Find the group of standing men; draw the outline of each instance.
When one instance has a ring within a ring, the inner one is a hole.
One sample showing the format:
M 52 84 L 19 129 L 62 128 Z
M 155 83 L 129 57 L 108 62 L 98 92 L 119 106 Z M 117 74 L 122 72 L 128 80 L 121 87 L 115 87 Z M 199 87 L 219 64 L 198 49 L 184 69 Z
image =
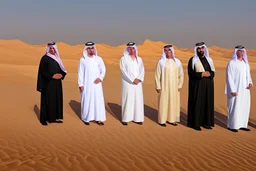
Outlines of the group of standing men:
M 208 49 L 204 42 L 195 43 L 194 56 L 190 58 L 187 69 L 189 80 L 187 126 L 196 130 L 201 131 L 201 126 L 207 129 L 214 127 L 214 82 L 215 70 L 214 63 L 209 54 Z M 92 120 L 103 126 L 106 119 L 105 107 L 102 83 L 106 73 L 106 68 L 102 58 L 98 55 L 96 47 L 93 42 L 87 42 L 84 47 L 83 54 L 79 62 L 78 69 L 78 86 L 80 91 L 81 101 L 81 119 L 88 126 Z M 249 118 L 250 108 L 250 90 L 252 87 L 252 81 L 250 73 L 250 68 L 247 57 L 245 48 L 240 45 L 235 47 L 234 54 L 226 69 L 226 90 L 228 105 L 228 118 L 227 125 L 228 129 L 234 132 L 238 132 L 238 129 L 246 131 L 251 131 L 247 127 Z M 184 79 L 184 74 L 181 61 L 175 57 L 174 47 L 170 45 L 163 46 L 163 52 L 161 57 L 157 64 L 155 72 L 155 87 L 158 94 L 158 122 L 160 126 L 166 127 L 166 123 L 177 126 L 180 121 L 180 92 L 182 88 Z M 65 78 L 67 72 L 60 58 L 55 42 L 47 44 L 45 55 L 41 58 L 38 73 L 37 89 L 41 94 L 40 121 L 42 125 L 47 125 L 47 122 L 63 123 L 63 105 L 62 84 L 61 80 Z M 124 50 L 124 53 L 120 60 L 120 66 L 122 85 L 122 124 L 126 126 L 130 120 L 142 126 L 144 120 L 144 108 L 143 89 L 142 84 L 144 80 L 145 71 L 142 59 L 138 55 L 138 50 L 135 42 L 128 42 Z

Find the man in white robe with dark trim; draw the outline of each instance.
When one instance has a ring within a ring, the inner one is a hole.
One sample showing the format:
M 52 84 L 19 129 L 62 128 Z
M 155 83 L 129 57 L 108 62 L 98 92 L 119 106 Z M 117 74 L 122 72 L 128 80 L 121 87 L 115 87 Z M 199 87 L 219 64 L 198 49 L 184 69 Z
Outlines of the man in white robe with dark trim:
M 142 84 L 144 80 L 144 65 L 142 59 L 138 55 L 138 50 L 136 44 L 133 42 L 129 42 L 126 47 L 124 51 L 124 55 L 120 60 L 120 66 L 122 85 L 122 124 L 126 126 L 128 122 L 133 121 L 138 124 L 142 125 L 144 121 L 144 108 L 143 89 Z
M 231 131 L 234 132 L 238 132 L 238 129 L 245 131 L 251 131 L 249 130 L 251 129 L 247 128 L 249 119 L 250 109 L 250 90 L 253 86 L 252 80 L 250 72 L 250 65 L 249 65 L 245 48 L 241 45 L 239 45 L 235 47 L 234 53 L 231 60 L 228 64 L 226 70 L 226 89 L 225 93 L 227 94 L 228 114 L 227 128 Z
M 81 58 L 79 62 L 78 71 L 78 85 L 80 90 L 81 100 L 81 118 L 83 122 L 88 126 L 90 121 L 94 121 L 100 125 L 104 125 L 104 121 L 106 120 L 106 116 L 104 98 L 102 84 L 102 82 L 105 76 L 106 70 L 105 65 L 101 57 L 97 55 L 97 50 L 95 44 L 92 42 L 87 42 L 85 45 L 83 52 L 83 56 Z
M 161 126 L 166 127 L 166 123 L 170 124 L 174 126 L 177 126 L 177 122 L 180 122 L 180 91 L 182 87 L 184 79 L 184 74 L 182 64 L 180 60 L 175 57 L 174 49 L 172 45 L 166 45 L 163 49 L 163 53 L 161 58 L 158 63 L 155 72 L 155 86 L 156 90 L 159 94 L 158 103 L 158 122 Z

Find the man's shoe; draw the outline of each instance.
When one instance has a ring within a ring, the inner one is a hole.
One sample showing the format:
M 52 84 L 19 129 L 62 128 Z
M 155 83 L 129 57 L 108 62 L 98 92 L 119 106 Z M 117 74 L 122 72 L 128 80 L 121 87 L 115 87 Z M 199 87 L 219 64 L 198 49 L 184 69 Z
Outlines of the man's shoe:
M 91 124 L 88 122 L 83 121 L 85 125 L 89 126 Z
M 210 126 L 204 125 L 206 126 L 202 126 L 206 129 L 212 129 L 212 127 Z
M 194 129 L 198 131 L 199 131 L 203 130 L 199 127 L 195 127 Z
M 240 128 L 240 130 L 246 131 L 250 131 L 250 129 L 248 128 Z
M 135 122 L 136 124 L 143 125 L 143 122 Z
M 167 123 L 174 126 L 178 126 L 178 124 L 176 122 L 172 123 L 167 121 Z
M 48 125 L 46 121 L 45 122 L 41 122 L 42 125 L 47 126 Z
M 227 129 L 233 132 L 238 132 L 238 130 L 236 129 L 231 129 L 229 128 Z
M 129 124 L 126 122 L 122 122 L 123 125 L 126 126 Z
M 104 124 L 104 123 L 100 121 L 98 122 L 97 122 L 99 126 L 103 126 Z
M 159 123 L 160 126 L 165 127 L 166 127 L 166 124 L 161 124 Z

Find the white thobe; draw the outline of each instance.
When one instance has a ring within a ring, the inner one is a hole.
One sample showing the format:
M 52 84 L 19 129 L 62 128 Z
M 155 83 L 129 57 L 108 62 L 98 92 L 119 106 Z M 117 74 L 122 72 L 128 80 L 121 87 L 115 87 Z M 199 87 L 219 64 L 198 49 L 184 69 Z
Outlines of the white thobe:
M 104 100 L 102 85 L 102 82 L 99 83 L 95 85 L 94 81 L 98 78 L 103 82 L 104 76 L 105 78 L 106 69 L 103 61 L 101 57 L 97 56 L 90 58 L 86 56 L 87 57 L 82 57 L 79 62 L 78 73 L 78 83 L 79 87 L 84 86 L 84 91 L 80 92 L 81 98 L 81 119 L 86 122 L 93 121 L 91 120 L 100 121 L 104 121 L 106 120 L 106 116 Z
M 128 56 L 123 56 L 120 61 L 120 65 L 122 84 L 122 121 L 125 122 L 135 121 L 136 122 L 143 122 L 144 120 L 144 106 L 143 91 L 142 84 L 144 80 L 144 67 L 142 59 L 138 56 L 134 61 L 130 56 L 126 55 Z M 142 81 L 137 85 L 133 84 L 133 82 L 136 78 L 140 80 Z
M 228 112 L 228 116 L 227 127 L 231 129 L 247 128 L 248 124 L 250 109 L 250 90 L 248 89 L 247 88 L 252 81 L 250 73 L 250 69 L 249 64 L 247 64 L 243 61 L 235 60 L 231 60 L 228 65 L 226 71 L 226 92 L 227 96 Z M 232 96 L 231 93 L 236 91 L 237 95 L 238 96 Z

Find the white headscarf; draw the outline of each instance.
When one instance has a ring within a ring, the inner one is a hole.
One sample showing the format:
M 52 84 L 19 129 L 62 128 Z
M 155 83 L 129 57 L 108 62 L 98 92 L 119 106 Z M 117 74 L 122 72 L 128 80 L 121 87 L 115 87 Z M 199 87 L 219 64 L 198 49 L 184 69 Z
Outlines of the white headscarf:
M 46 47 L 46 52 L 45 54 L 49 57 L 53 59 L 58 63 L 60 67 L 63 72 L 67 73 L 67 72 L 63 64 L 59 54 L 57 46 L 55 42 L 50 42 L 52 43 L 48 43 Z M 53 47 L 55 50 L 55 54 L 53 55 L 50 53 L 49 52 L 50 47 Z
M 204 47 L 204 55 L 206 58 L 211 68 L 211 70 L 215 72 L 215 68 L 212 60 L 209 54 L 208 48 L 207 47 L 204 42 L 199 42 L 201 43 L 197 43 L 194 48 L 194 55 L 192 61 L 192 68 L 194 71 L 194 66 L 197 60 L 199 60 L 199 58 L 197 54 L 197 48 L 200 47 Z
M 175 52 L 173 47 L 171 46 L 173 45 L 169 45 L 168 48 L 171 50 L 174 61 L 179 65 L 180 65 L 180 60 L 178 60 L 175 56 Z M 167 47 L 165 46 L 162 50 L 162 55 L 159 62 L 161 62 L 165 63 L 166 59 L 167 59 L 166 54 L 164 51 L 164 49 Z
M 247 53 L 245 49 L 242 45 L 239 45 L 235 47 L 233 57 L 232 55 L 232 60 L 236 61 L 238 57 L 237 56 L 237 51 L 239 50 L 243 50 L 244 51 L 243 56 L 244 57 L 242 57 L 245 63 L 248 64 L 248 62 Z
M 130 56 L 128 50 L 127 52 L 128 47 L 134 47 L 136 51 L 136 57 L 138 57 L 138 50 L 136 44 L 134 42 L 130 42 L 128 43 L 127 44 L 127 45 L 125 49 L 124 48 L 124 52 L 123 55 L 126 56 Z
M 165 48 L 167 47 L 171 50 L 174 61 L 178 66 L 179 69 L 181 69 L 182 65 L 180 60 L 176 58 L 175 57 L 175 53 L 174 49 L 172 45 L 168 45 L 164 47 L 162 51 L 162 55 L 159 61 L 159 63 L 161 66 L 162 71 L 165 67 L 166 59 L 167 59 L 166 55 L 164 51 Z M 164 74 L 164 72 L 161 73 Z
M 175 52 L 173 47 L 171 46 L 173 45 L 169 45 L 165 46 L 162 50 L 162 55 L 160 59 L 161 60 L 166 60 L 167 56 L 166 58 L 166 53 L 164 51 L 165 48 L 167 47 L 171 50 L 173 58 L 175 59 L 173 60 L 177 59 L 175 57 Z
M 95 44 L 92 42 L 88 42 L 84 44 L 86 45 L 85 46 L 83 50 L 83 57 L 88 57 L 87 50 L 85 50 L 89 47 L 94 47 L 94 55 L 97 56 L 99 56 L 97 54 L 97 50 Z

